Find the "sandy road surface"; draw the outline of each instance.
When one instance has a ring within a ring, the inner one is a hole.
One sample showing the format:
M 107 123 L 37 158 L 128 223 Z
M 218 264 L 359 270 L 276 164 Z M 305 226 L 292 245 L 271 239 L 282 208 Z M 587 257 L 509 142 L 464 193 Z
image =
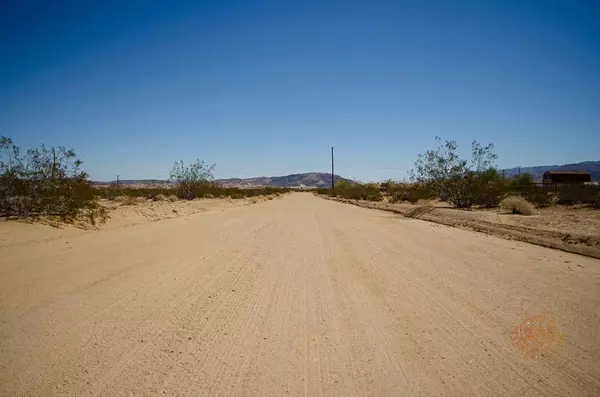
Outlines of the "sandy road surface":
M 4 396 L 198 396 L 251 395 L 255 396 L 318 395 L 346 396 L 373 395 L 591 396 L 600 394 L 600 260 L 592 259 L 325 200 L 306 194 L 290 194 L 283 199 L 125 228 L 53 240 L 0 250 L 0 394 Z

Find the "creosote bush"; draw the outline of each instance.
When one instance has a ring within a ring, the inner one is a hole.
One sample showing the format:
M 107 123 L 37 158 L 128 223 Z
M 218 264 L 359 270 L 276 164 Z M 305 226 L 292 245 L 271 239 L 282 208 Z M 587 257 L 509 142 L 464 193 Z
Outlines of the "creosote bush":
M 89 180 L 87 173 L 81 170 L 82 161 L 77 158 L 73 149 L 69 150 L 64 147 L 53 147 L 49 148 L 43 145 L 38 148 L 28 150 L 22 155 L 20 148 L 13 143 L 12 139 L 5 137 L 0 137 L 0 216 L 30 217 L 55 216 L 66 222 L 72 222 L 79 219 L 85 219 L 93 224 L 105 222 L 108 218 L 107 210 L 99 204 L 95 194 L 96 191 Z
M 473 205 L 479 205 L 485 207 L 496 207 L 504 195 L 503 182 L 501 177 L 496 173 L 495 162 L 497 155 L 492 152 L 494 145 L 481 146 L 477 141 L 472 141 L 472 156 L 470 166 L 467 160 L 462 159 L 457 155 L 458 144 L 454 141 L 448 141 L 442 142 L 441 138 L 435 137 L 439 147 L 419 154 L 414 169 L 410 172 L 412 180 L 419 184 L 428 186 L 432 194 L 458 208 L 469 208 Z
M 341 181 L 336 184 L 335 191 L 336 196 L 348 199 L 364 200 L 371 201 L 382 201 L 383 197 L 380 186 L 374 183 L 361 184 L 346 182 L 348 181 Z M 332 190 L 328 189 L 329 193 Z

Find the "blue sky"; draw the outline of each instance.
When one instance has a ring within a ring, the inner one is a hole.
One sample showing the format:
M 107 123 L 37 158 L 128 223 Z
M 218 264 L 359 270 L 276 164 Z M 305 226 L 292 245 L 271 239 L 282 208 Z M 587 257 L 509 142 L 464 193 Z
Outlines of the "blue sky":
M 405 178 L 418 153 L 433 146 L 435 135 L 456 140 L 467 157 L 472 139 L 496 145 L 500 167 L 554 164 L 600 159 L 600 3 L 593 1 L 289 1 L 118 1 L 30 2 L 26 0 L 0 4 L 0 134 L 12 137 L 20 146 L 61 145 L 75 148 L 93 179 L 109 180 L 119 173 L 122 179 L 167 177 L 173 161 L 200 158 L 217 165 L 216 177 L 243 177 L 329 170 L 329 147 L 336 146 L 336 173 L 363 181 Z

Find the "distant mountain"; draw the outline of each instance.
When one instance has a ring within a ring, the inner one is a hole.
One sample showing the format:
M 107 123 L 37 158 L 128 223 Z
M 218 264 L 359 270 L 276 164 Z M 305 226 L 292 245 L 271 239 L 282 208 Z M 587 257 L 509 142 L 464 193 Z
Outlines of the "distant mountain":
M 216 180 L 216 182 L 224 186 L 252 187 L 257 186 L 287 187 L 292 188 L 309 188 L 328 187 L 331 183 L 331 173 L 304 173 L 302 174 L 294 174 L 283 176 L 264 177 L 244 178 L 246 179 L 236 178 L 224 179 Z M 335 182 L 346 181 L 353 182 L 350 180 L 335 174 Z
M 257 187 L 264 186 L 279 187 L 302 188 L 309 188 L 328 187 L 331 183 L 331 174 L 327 173 L 305 173 L 301 174 L 294 174 L 283 176 L 245 178 L 239 178 L 219 179 L 214 182 L 229 187 Z M 147 179 L 140 180 L 119 180 L 119 185 L 166 185 L 170 183 L 168 180 Z M 346 181 L 353 182 L 350 180 L 335 174 L 335 182 Z M 103 185 L 116 184 L 115 180 L 110 182 L 93 182 L 98 185 Z
M 120 185 L 166 185 L 171 183 L 167 180 L 149 179 L 142 179 L 138 180 L 120 180 L 118 181 Z M 105 182 L 97 181 L 92 182 L 97 185 L 107 185 L 116 184 L 116 181 Z
M 519 174 L 519 173 L 526 173 L 531 175 L 533 179 L 541 179 L 545 171 L 552 171 L 557 170 L 568 171 L 585 171 L 590 172 L 592 180 L 600 180 L 600 161 L 587 161 L 573 164 L 555 165 L 550 165 L 527 167 L 517 167 L 509 169 L 500 170 L 500 173 L 504 172 L 505 177 L 511 177 Z

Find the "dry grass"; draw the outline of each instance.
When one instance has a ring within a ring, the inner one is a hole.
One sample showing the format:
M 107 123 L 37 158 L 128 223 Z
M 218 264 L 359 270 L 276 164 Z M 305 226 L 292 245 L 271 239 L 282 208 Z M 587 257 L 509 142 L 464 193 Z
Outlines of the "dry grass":
M 531 215 L 533 214 L 533 206 L 521 197 L 515 196 L 511 196 L 513 197 L 508 197 L 501 201 L 500 206 L 503 210 L 510 212 L 514 214 Z
M 153 200 L 156 201 L 165 201 L 167 199 L 165 195 L 163 194 L 159 194 L 155 196 L 154 196 Z
M 179 201 L 178 197 L 175 195 L 170 195 L 169 197 L 168 195 L 168 200 L 172 202 L 175 202 Z
M 133 205 L 137 204 L 137 201 L 135 197 L 127 196 L 119 196 L 115 198 L 115 201 L 119 202 L 122 205 Z

